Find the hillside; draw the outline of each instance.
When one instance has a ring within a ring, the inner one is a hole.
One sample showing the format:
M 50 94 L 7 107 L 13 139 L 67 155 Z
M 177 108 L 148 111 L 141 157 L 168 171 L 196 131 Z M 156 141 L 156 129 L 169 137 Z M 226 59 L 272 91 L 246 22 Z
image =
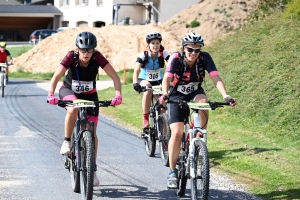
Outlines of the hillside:
M 157 31 L 161 32 L 165 49 L 171 53 L 178 50 L 180 46 L 181 39 L 185 33 L 192 31 L 198 32 L 203 35 L 206 45 L 208 45 L 215 39 L 232 32 L 243 24 L 245 19 L 253 8 L 256 6 L 257 0 L 245 1 L 232 0 L 214 1 L 204 0 L 179 13 L 167 22 L 161 25 L 129 26 L 108 26 L 101 28 L 79 28 L 75 30 L 67 30 L 45 39 L 31 50 L 15 59 L 15 65 L 10 67 L 11 71 L 15 71 L 21 67 L 24 71 L 35 72 L 54 72 L 65 54 L 70 50 L 75 49 L 75 39 L 77 34 L 83 31 L 92 31 L 98 38 L 98 48 L 108 59 L 117 71 L 122 70 L 126 64 L 126 68 L 133 68 L 138 53 L 144 49 L 145 43 L 145 38 L 146 34 L 153 31 Z M 195 28 L 186 28 L 186 24 L 195 19 L 200 22 L 200 26 Z

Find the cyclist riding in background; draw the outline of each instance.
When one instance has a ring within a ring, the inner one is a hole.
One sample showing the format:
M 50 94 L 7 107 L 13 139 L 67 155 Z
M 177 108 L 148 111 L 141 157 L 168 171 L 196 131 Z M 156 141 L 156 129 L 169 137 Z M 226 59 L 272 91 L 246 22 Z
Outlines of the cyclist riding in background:
M 162 80 L 162 69 L 165 64 L 165 60 L 167 61 L 169 57 L 168 53 L 161 44 L 162 38 L 161 34 L 157 32 L 150 32 L 146 37 L 146 41 L 148 45 L 146 46 L 145 51 L 141 52 L 138 56 L 136 62 L 133 75 L 133 87 L 137 92 L 141 92 L 141 86 L 151 86 L 160 85 Z M 148 134 L 149 124 L 149 112 L 151 103 L 152 91 L 144 92 L 142 102 L 142 129 L 143 127 L 142 137 L 144 137 L 144 134 Z
M 160 103 L 165 104 L 168 98 L 170 100 L 181 100 L 199 102 L 209 102 L 201 85 L 205 77 L 205 69 L 226 102 L 230 102 L 234 100 L 234 103 L 229 104 L 234 107 L 237 101 L 229 96 L 227 92 L 224 84 L 209 53 L 201 51 L 204 44 L 204 42 L 201 35 L 192 32 L 186 34 L 182 39 L 182 43 L 181 52 L 176 52 L 171 55 L 168 63 L 166 69 L 162 83 L 163 94 L 160 98 Z M 182 137 L 184 130 L 184 120 L 186 117 L 187 112 L 184 108 L 180 108 L 179 104 L 168 104 L 168 113 L 171 132 L 171 136 L 168 148 L 169 156 L 170 174 L 169 172 L 167 187 L 171 189 L 177 189 L 177 173 L 175 170 L 177 160 L 180 152 Z M 203 110 L 199 110 L 201 128 L 206 128 L 208 121 L 208 112 Z M 170 91 L 172 91 L 168 97 L 168 92 L 169 86 L 171 86 Z
M 8 69 L 8 65 L 7 58 L 8 56 L 10 60 L 10 63 L 8 64 L 13 65 L 13 59 L 10 53 L 6 48 L 6 43 L 4 42 L 0 42 L 0 63 L 6 63 L 7 65 L 6 69 L 5 67 L 4 69 L 6 74 L 6 81 L 8 81 L 8 74 L 9 70 Z
M 112 100 L 111 104 L 116 106 L 122 104 L 121 87 L 120 79 L 113 67 L 101 53 L 95 49 L 97 45 L 97 39 L 94 34 L 87 32 L 83 32 L 77 35 L 76 42 L 75 42 L 77 49 L 74 51 L 69 51 L 60 64 L 59 68 L 56 71 L 52 78 L 47 99 L 50 104 L 57 104 L 58 99 L 54 94 L 58 82 L 64 75 L 67 70 L 68 70 L 67 74 L 59 91 L 59 97 L 63 100 L 70 100 L 81 99 L 93 101 L 98 101 L 98 98 L 96 86 L 96 79 L 98 72 L 100 66 L 113 81 L 115 89 L 116 95 Z M 78 108 L 66 107 L 67 111 L 65 119 L 65 138 L 60 151 L 61 154 L 70 154 L 70 140 L 76 121 L 78 112 Z M 95 126 L 94 130 L 95 144 L 95 163 L 96 163 L 98 144 L 98 140 L 96 132 L 98 122 L 99 106 L 97 103 L 95 108 L 88 108 L 88 117 L 89 121 L 93 121 Z M 99 180 L 94 172 L 94 186 L 99 186 Z

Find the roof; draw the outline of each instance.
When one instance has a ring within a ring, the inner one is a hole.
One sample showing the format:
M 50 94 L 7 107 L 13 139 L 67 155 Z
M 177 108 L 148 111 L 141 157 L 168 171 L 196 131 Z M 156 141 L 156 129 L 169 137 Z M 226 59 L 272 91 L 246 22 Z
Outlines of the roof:
M 43 15 L 61 15 L 63 14 L 59 9 L 52 5 L 0 5 L 0 16 L 13 16 L 32 15 L 38 14 Z
M 21 5 L 21 3 L 20 3 L 15 0 L 0 0 L 0 5 Z

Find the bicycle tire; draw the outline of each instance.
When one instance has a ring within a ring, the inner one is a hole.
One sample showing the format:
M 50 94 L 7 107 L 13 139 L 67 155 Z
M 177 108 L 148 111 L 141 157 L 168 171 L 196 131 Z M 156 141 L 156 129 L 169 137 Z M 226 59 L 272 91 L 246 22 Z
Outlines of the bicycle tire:
M 168 147 L 168 143 L 171 136 L 171 133 L 168 121 L 167 115 L 164 113 L 163 113 L 159 115 L 158 120 L 158 130 L 160 134 L 158 137 L 159 144 L 160 150 L 161 160 L 163 165 L 167 167 L 169 167 L 169 160 Z
M 155 123 L 156 123 L 155 117 L 154 115 L 149 117 L 150 121 L 149 127 L 149 137 L 145 137 L 145 142 L 144 140 L 145 145 L 145 149 L 148 156 L 150 157 L 154 157 L 156 148 L 156 127 Z M 150 110 L 154 110 L 151 106 Z
M 76 159 L 75 138 L 75 128 L 74 130 L 71 137 L 71 155 L 69 160 L 68 161 L 70 165 L 69 165 L 70 167 L 69 172 L 70 170 L 71 183 L 73 192 L 80 193 L 80 172 L 75 170 L 77 169 Z
M 6 78 L 6 77 L 2 75 L 1 80 L 1 84 L 2 96 L 3 99 L 4 95 L 4 86 L 5 88 L 4 83 L 4 78 Z
M 81 148 L 80 152 L 81 156 L 81 165 L 82 169 L 80 172 L 80 177 L 81 195 L 83 200 L 92 200 L 93 196 L 93 191 L 94 171 L 95 167 L 94 152 L 94 145 L 93 136 L 91 132 L 89 131 L 84 131 L 81 140 L 80 144 Z
M 197 140 L 195 143 L 194 161 L 193 163 L 196 177 L 193 180 L 191 177 L 191 194 L 192 200 L 196 200 L 200 199 L 202 200 L 206 200 L 208 199 L 209 191 L 209 182 L 210 174 L 209 163 L 208 152 L 207 147 L 205 142 L 201 140 Z
M 176 191 L 176 195 L 181 197 L 185 194 L 187 182 L 188 177 L 187 177 L 186 173 L 186 169 L 184 163 L 181 162 L 180 165 L 179 165 L 176 167 L 178 171 L 178 189 Z

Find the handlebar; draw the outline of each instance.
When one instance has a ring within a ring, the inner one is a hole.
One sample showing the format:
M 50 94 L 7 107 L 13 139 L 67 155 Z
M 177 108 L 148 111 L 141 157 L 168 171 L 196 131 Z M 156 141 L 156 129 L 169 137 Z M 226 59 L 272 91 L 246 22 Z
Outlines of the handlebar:
M 153 91 L 153 94 L 162 94 L 162 86 L 160 85 L 156 85 L 158 86 L 141 86 L 141 91 L 139 92 L 145 92 L 149 90 Z
M 4 68 L 14 64 L 10 63 L 0 63 L 0 67 L 4 67 Z
M 76 99 L 78 100 L 58 100 L 58 101 L 57 105 L 64 108 L 65 107 L 73 107 L 77 108 L 84 107 L 96 107 L 95 103 L 96 104 L 99 104 L 99 107 L 103 107 L 114 106 L 112 105 L 111 104 L 111 100 L 110 100 L 92 101 L 80 99 Z
M 193 109 L 208 110 L 215 110 L 217 108 L 226 106 L 230 105 L 230 103 L 224 102 L 213 102 L 209 101 L 208 103 L 204 103 L 188 102 L 184 100 L 168 100 L 167 104 L 168 103 L 174 103 L 179 104 L 180 107 L 188 107 Z

